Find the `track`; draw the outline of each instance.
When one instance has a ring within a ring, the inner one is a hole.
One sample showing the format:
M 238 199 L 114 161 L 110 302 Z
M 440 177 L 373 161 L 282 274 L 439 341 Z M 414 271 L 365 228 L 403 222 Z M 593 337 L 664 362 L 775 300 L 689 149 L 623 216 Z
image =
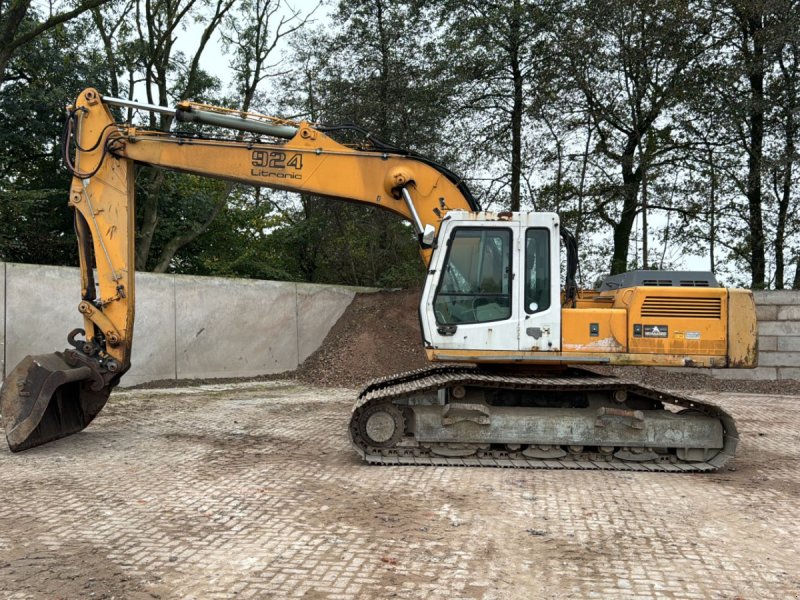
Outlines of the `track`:
M 713 471 L 725 465 L 734 455 L 738 439 L 738 434 L 732 417 L 717 406 L 686 397 L 646 387 L 637 383 L 575 369 L 567 376 L 554 377 L 540 376 L 508 376 L 476 368 L 464 367 L 436 366 L 372 381 L 360 393 L 351 415 L 350 431 L 353 448 L 367 463 L 387 465 L 485 466 L 523 468 L 681 472 Z M 441 456 L 420 445 L 399 442 L 388 446 L 374 447 L 368 443 L 359 426 L 359 420 L 375 407 L 387 403 L 405 403 L 412 397 L 459 385 L 490 389 L 521 390 L 535 392 L 613 392 L 620 390 L 682 409 L 690 409 L 696 414 L 717 419 L 721 422 L 724 435 L 722 449 L 714 456 L 702 461 L 682 461 L 674 454 L 665 454 L 653 460 L 622 460 L 608 453 L 603 454 L 587 444 L 588 451 L 572 451 L 557 459 L 530 458 L 506 448 L 487 447 L 475 444 L 474 453 L 468 456 Z

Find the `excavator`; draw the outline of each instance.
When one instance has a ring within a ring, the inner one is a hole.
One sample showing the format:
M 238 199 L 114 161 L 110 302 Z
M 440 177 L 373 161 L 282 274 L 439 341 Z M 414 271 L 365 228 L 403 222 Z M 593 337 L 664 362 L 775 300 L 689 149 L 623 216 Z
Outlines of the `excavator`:
M 732 417 L 718 406 L 606 374 L 597 365 L 631 365 L 713 368 L 757 366 L 756 308 L 750 291 L 721 287 L 709 272 L 634 271 L 606 278 L 597 290 L 579 290 L 576 281 L 578 254 L 575 240 L 553 212 L 484 212 L 463 181 L 450 170 L 418 154 L 391 145 L 354 126 L 329 126 L 286 120 L 185 101 L 172 108 L 104 96 L 90 87 L 69 107 L 63 141 L 65 165 L 73 175 L 68 204 L 74 212 L 81 278 L 79 310 L 84 324 L 69 333 L 67 350 L 27 357 L 5 377 L 0 399 L 10 451 L 21 451 L 83 430 L 99 413 L 131 364 L 135 297 L 134 258 L 134 172 L 136 164 L 381 207 L 411 222 L 427 270 L 419 310 L 424 348 L 431 367 L 369 382 L 357 397 L 348 427 L 352 446 L 365 463 L 387 465 L 442 465 L 683 472 L 717 470 L 734 456 L 739 435 Z M 116 120 L 112 109 L 172 114 L 177 125 L 172 132 L 147 130 Z

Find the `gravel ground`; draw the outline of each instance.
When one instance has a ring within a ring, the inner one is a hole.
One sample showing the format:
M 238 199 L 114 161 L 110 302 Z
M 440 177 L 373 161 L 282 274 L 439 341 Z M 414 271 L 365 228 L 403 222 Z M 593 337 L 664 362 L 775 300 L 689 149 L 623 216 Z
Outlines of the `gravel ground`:
M 399 598 L 427 600 L 565 598 L 797 598 L 800 593 L 800 522 L 796 516 L 800 490 L 800 397 L 706 392 L 700 398 L 720 404 L 736 417 L 741 435 L 740 453 L 724 471 L 708 474 L 635 473 L 427 467 L 372 467 L 362 464 L 349 446 L 346 429 L 355 389 L 308 386 L 294 379 L 171 389 L 117 391 L 95 423 L 78 435 L 14 456 L 0 445 L 0 598 L 298 598 L 335 600 Z

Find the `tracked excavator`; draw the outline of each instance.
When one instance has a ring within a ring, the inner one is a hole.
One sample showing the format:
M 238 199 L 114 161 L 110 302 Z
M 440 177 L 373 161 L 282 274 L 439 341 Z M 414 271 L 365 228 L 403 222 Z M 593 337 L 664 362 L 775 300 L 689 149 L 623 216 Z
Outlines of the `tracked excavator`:
M 101 96 L 96 89 L 86 89 L 69 109 L 63 142 L 65 163 L 73 175 L 69 196 L 78 241 L 81 281 L 78 308 L 84 323 L 68 335 L 68 350 L 25 358 L 5 379 L 0 399 L 10 450 L 19 451 L 79 432 L 97 416 L 131 364 L 134 316 L 134 169 L 136 164 L 377 206 L 409 220 L 416 233 L 427 272 L 419 310 L 424 348 L 432 367 L 369 382 L 357 397 L 348 427 L 353 447 L 363 460 L 371 464 L 495 466 L 656 471 L 706 471 L 721 468 L 734 454 L 738 438 L 734 420 L 721 407 L 597 372 L 592 365 L 638 365 L 719 368 L 756 366 L 756 312 L 750 291 L 721 287 L 710 273 L 638 271 L 607 278 L 598 290 L 584 291 L 576 287 L 577 251 L 575 241 L 554 213 L 484 212 L 460 177 L 435 162 L 386 143 L 357 128 L 288 121 L 183 101 L 174 109 Z M 149 131 L 114 119 L 113 107 L 172 114 L 182 131 Z M 200 134 L 197 124 L 211 126 L 217 135 Z M 562 286 L 561 253 L 567 259 Z

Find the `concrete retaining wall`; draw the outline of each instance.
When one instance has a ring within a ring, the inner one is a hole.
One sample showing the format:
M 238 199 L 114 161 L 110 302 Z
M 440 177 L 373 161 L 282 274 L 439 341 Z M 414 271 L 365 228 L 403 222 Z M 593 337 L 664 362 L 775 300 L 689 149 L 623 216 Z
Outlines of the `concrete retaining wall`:
M 132 368 L 123 378 L 123 385 L 132 385 L 156 379 L 234 377 L 244 377 L 292 370 L 318 348 L 331 328 L 351 302 L 359 288 L 266 281 L 136 273 L 136 315 Z M 80 298 L 80 277 L 76 268 L 0 263 L 0 370 L 4 376 L 27 354 L 47 353 L 65 349 L 67 332 L 83 325 L 77 309 Z

